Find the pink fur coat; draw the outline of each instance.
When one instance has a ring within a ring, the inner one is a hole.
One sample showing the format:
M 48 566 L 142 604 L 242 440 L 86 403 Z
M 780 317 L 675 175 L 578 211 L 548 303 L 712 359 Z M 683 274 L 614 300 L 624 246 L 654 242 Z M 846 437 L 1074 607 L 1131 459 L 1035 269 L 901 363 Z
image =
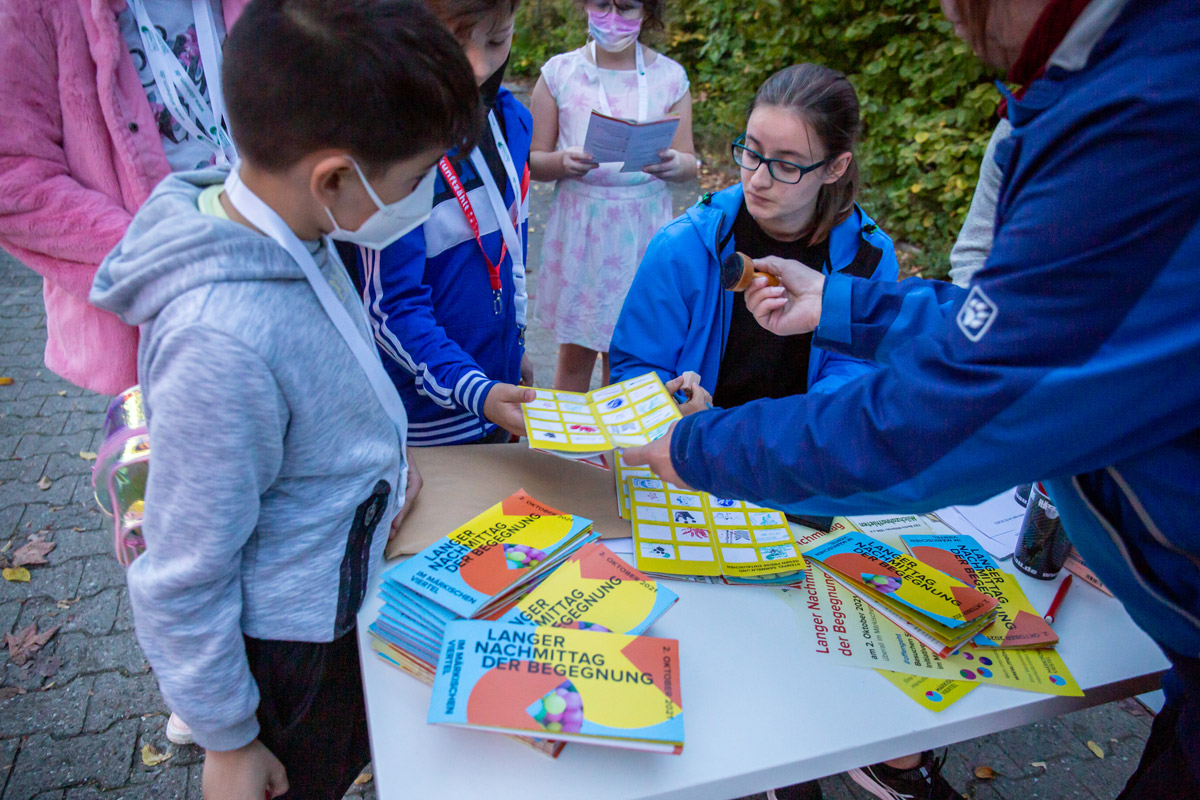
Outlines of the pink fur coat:
M 46 366 L 73 383 L 106 394 L 114 394 L 136 383 L 137 330 L 88 303 L 88 293 L 99 263 L 121 238 L 134 213 L 169 169 L 149 103 L 116 22 L 126 0 L 0 0 L 0 246 L 43 276 L 47 324 Z M 231 26 L 249 0 L 222 0 L 226 24 Z

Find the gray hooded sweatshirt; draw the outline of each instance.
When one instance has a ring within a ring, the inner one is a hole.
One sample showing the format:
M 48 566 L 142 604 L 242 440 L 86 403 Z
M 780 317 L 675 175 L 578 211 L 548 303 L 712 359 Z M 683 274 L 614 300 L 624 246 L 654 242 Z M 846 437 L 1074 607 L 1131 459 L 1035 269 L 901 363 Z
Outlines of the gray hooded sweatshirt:
M 372 570 L 381 564 L 390 519 L 402 501 L 406 477 L 402 437 L 375 395 L 360 364 L 328 318 L 296 262 L 278 243 L 237 223 L 200 213 L 196 202 L 203 188 L 223 181 L 226 173 L 213 170 L 172 175 L 160 184 L 134 218 L 123 240 L 98 268 L 90 301 L 141 328 L 137 368 L 148 415 L 151 458 L 143 527 L 147 550 L 129 568 L 127 577 L 138 639 L 155 671 L 168 706 L 192 727 L 198 745 L 219 751 L 241 747 L 257 736 L 258 689 L 248 667 L 243 637 L 327 643 L 351 630 Z M 369 342 L 362 306 L 335 256 L 323 247 L 314 257 Z

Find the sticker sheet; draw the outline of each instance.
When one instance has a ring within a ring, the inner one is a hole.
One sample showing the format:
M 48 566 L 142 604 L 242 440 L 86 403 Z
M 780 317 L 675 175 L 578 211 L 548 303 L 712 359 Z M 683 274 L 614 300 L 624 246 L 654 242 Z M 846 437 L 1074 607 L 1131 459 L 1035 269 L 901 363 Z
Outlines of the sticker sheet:
M 695 576 L 721 576 L 726 582 L 786 583 L 801 580 L 805 564 L 786 519 L 781 512 L 741 501 L 718 498 L 706 493 L 680 489 L 656 477 L 631 477 L 627 479 L 637 567 L 643 571 L 672 575 Z
M 656 373 L 652 372 L 584 394 L 538 389 L 536 400 L 524 404 L 523 411 L 531 447 L 573 457 L 592 455 L 616 448 L 644 445 L 662 436 L 672 421 L 681 418 L 680 410 Z
M 613 470 L 616 486 L 618 505 L 618 514 L 623 519 L 631 519 L 631 514 L 628 478 L 634 477 L 653 478 L 657 476 L 647 467 L 632 467 L 626 464 L 620 451 L 615 451 L 613 455 Z

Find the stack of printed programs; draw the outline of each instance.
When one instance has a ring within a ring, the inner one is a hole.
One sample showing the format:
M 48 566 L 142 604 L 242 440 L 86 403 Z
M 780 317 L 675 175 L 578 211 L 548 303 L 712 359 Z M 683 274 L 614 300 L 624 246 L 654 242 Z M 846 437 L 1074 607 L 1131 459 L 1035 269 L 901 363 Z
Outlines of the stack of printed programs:
M 385 604 L 371 629 L 373 647 L 381 658 L 435 688 L 435 694 L 450 692 L 431 706 L 430 721 L 501 731 L 544 753 L 557 757 L 565 741 L 587 741 L 675 753 L 682 745 L 677 642 L 640 635 L 679 600 L 675 594 L 637 571 L 595 540 L 590 521 L 547 507 L 521 490 L 384 574 L 381 594 Z M 468 647 L 462 638 L 452 640 L 451 631 L 463 619 L 476 619 L 496 630 Z M 505 705 L 536 689 L 540 694 L 527 700 L 528 713 Z M 463 668 L 470 670 L 470 682 L 482 681 L 476 701 L 464 683 Z M 642 653 L 671 653 L 654 664 L 640 657 Z M 556 639 L 564 634 L 572 636 L 569 647 Z M 657 701 L 643 705 L 657 691 Z M 541 692 L 548 679 L 555 685 Z M 659 721 L 664 709 L 674 710 Z
M 656 373 L 651 372 L 585 394 L 539 389 L 535 400 L 523 405 L 524 420 L 531 448 L 574 459 L 584 459 L 607 453 L 613 449 L 647 444 L 663 435 L 672 421 L 681 418 L 681 412 Z
M 1083 692 L 1053 647 L 1059 638 L 1025 596 L 1014 576 L 1002 571 L 977 538 L 958 534 L 936 514 L 837 518 L 828 532 L 801 536 L 797 542 L 813 566 L 802 585 L 779 590 L 778 595 L 792 608 L 803 637 L 812 643 L 814 653 L 843 665 L 873 668 L 913 700 L 931 711 L 943 710 L 979 686 L 995 686 L 1063 696 L 1082 696 Z
M 806 551 L 806 556 L 820 565 L 853 593 L 861 597 L 916 639 L 942 657 L 952 654 L 992 624 L 997 612 L 998 600 L 941 571 L 857 530 L 852 530 L 833 537 Z
M 650 574 L 714 583 L 759 585 L 795 585 L 803 582 L 806 563 L 783 513 L 741 501 L 719 498 L 707 493 L 681 489 L 656 477 L 625 477 L 625 489 L 618 501 L 629 505 L 637 567 Z

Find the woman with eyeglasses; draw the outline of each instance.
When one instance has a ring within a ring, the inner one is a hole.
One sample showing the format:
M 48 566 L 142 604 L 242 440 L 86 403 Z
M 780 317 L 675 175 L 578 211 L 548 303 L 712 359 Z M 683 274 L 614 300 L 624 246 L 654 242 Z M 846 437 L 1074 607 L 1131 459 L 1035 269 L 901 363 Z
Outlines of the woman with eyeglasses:
M 854 88 L 843 74 L 817 64 L 799 64 L 779 71 L 763 84 L 752 101 L 745 132 L 732 143 L 732 160 L 740 167 L 741 183 L 705 197 L 659 232 L 649 245 L 617 322 L 610 352 L 613 382 L 653 370 L 689 399 L 681 406 L 685 414 L 710 406 L 735 407 L 754 400 L 814 392 L 830 392 L 876 367 L 866 362 L 812 348 L 812 334 L 779 337 L 761 328 L 747 309 L 743 294 L 724 290 L 720 282 L 721 263 L 736 251 L 757 259 L 772 257 L 796 260 L 820 270 L 895 282 L 899 271 L 892 242 L 854 201 L 859 180 L 854 150 L 860 127 L 859 104 Z
M 773 258 L 795 260 L 822 271 L 895 282 L 899 269 L 892 242 L 854 201 L 859 179 L 854 149 L 861 124 L 856 90 L 842 73 L 816 64 L 799 64 L 779 71 L 761 86 L 752 102 L 745 132 L 731 144 L 733 162 L 740 167 L 741 183 L 708 196 L 661 230 L 651 241 L 618 320 L 610 352 L 614 382 L 654 369 L 681 398 L 684 415 L 715 406 L 730 408 L 764 398 L 834 391 L 877 366 L 812 347 L 812 333 L 781 337 L 761 327 L 747 308 L 744 293 L 723 290 L 720 279 L 723 260 L 737 251 L 757 260 Z M 941 762 L 928 751 L 849 772 L 853 781 L 880 797 L 895 792 L 931 800 L 950 800 L 961 797 L 940 774 Z M 818 783 L 812 782 L 770 790 L 769 800 L 813 800 L 822 796 Z

